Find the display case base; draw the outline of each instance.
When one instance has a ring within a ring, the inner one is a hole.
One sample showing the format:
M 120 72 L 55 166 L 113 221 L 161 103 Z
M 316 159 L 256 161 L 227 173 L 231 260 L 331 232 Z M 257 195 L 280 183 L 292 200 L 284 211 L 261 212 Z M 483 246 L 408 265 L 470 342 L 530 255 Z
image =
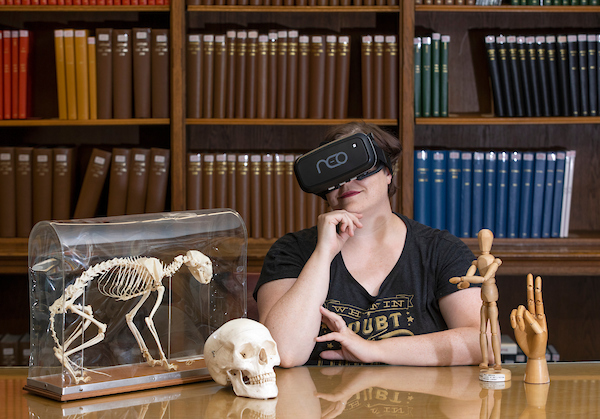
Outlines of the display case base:
M 102 368 L 89 371 L 85 373 L 92 378 L 88 383 L 65 385 L 63 375 L 59 374 L 28 378 L 24 389 L 35 394 L 59 401 L 67 401 L 156 388 L 185 384 L 200 381 L 207 381 L 212 379 L 207 369 L 203 358 L 169 360 L 178 367 L 176 371 L 166 371 L 160 366 L 152 367 L 145 363 Z

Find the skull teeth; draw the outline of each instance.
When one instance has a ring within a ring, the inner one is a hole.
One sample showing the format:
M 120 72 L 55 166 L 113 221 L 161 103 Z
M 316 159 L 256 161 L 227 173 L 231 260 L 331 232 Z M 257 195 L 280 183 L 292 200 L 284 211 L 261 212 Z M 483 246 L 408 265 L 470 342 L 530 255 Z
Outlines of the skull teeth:
M 271 373 L 267 373 L 254 376 L 245 376 L 244 374 L 244 380 L 243 380 L 245 385 L 261 385 L 270 382 L 275 382 L 276 380 L 276 376 L 274 372 L 269 372 Z

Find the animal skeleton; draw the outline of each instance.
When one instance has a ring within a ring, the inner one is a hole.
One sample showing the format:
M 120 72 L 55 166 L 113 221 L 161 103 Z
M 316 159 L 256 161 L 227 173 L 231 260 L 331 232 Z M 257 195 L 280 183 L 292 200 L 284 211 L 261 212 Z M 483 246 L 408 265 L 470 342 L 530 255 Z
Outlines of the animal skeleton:
M 104 339 L 107 325 L 94 318 L 91 305 L 84 306 L 75 303 L 84 293 L 87 286 L 96 278 L 100 293 L 108 297 L 121 301 L 125 301 L 141 296 L 140 300 L 130 312 L 125 316 L 127 324 L 136 340 L 144 358 L 150 366 L 162 365 L 168 370 L 175 370 L 176 366 L 168 363 L 160 342 L 153 320 L 154 316 L 162 301 L 165 289 L 161 281 L 166 277 L 171 277 L 184 263 L 198 282 L 205 284 L 209 283 L 212 277 L 212 262 L 208 257 L 196 250 L 190 250 L 185 255 L 179 255 L 167 267 L 157 258 L 149 257 L 114 258 L 97 264 L 87 269 L 70 285 L 65 288 L 64 294 L 50 306 L 50 330 L 55 343 L 54 354 L 77 383 L 90 381 L 90 377 L 84 375 L 84 368 L 79 366 L 69 358 L 73 354 L 97 344 Z M 141 334 L 133 322 L 135 316 L 153 291 L 157 291 L 157 299 L 148 317 L 145 318 L 145 322 L 155 341 L 160 353 L 160 361 L 152 358 Z M 55 315 L 65 314 L 69 311 L 81 317 L 83 321 L 70 336 L 61 344 L 55 331 Z M 79 338 L 92 323 L 99 329 L 97 335 L 78 346 L 71 348 L 75 340 Z

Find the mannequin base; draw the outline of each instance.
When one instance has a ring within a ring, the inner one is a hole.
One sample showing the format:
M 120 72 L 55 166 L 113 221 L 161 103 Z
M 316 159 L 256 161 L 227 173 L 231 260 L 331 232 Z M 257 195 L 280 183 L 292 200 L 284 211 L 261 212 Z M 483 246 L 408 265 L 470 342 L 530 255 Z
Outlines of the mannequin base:
M 492 368 L 486 369 L 481 369 L 479 375 L 479 380 L 486 382 L 503 382 L 511 380 L 511 371 L 507 369 L 496 370 Z

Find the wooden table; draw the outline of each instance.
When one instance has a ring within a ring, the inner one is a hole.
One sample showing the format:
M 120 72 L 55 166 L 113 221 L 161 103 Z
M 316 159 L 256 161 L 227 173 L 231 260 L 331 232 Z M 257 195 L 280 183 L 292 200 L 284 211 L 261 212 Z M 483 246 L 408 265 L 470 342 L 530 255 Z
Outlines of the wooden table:
M 223 387 L 211 381 L 63 403 L 30 394 L 22 389 L 25 384 L 27 368 L 0 368 L 0 419 L 41 418 L 45 419 L 69 417 L 78 418 L 243 418 L 247 417 L 282 418 L 366 418 L 370 417 L 451 418 L 562 418 L 566 417 L 593 418 L 600 417 L 600 363 L 549 363 L 551 383 L 547 385 L 529 385 L 523 383 L 524 364 L 506 365 L 512 372 L 512 381 L 498 386 L 487 386 L 478 381 L 478 367 L 445 367 L 431 368 L 380 366 L 336 367 L 301 367 L 290 369 L 277 369 L 278 398 L 270 400 L 258 400 L 236 397 L 230 387 Z

